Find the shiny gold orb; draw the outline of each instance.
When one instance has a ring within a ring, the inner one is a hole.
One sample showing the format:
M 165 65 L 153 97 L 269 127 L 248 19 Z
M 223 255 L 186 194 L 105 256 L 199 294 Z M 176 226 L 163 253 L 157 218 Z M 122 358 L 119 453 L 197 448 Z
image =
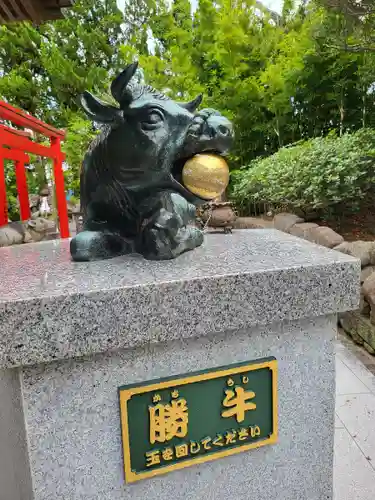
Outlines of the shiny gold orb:
M 212 200 L 220 196 L 225 190 L 229 182 L 229 167 L 225 160 L 220 156 L 212 154 L 197 154 L 186 162 L 182 171 L 182 178 L 184 186 L 192 193 L 205 200 Z

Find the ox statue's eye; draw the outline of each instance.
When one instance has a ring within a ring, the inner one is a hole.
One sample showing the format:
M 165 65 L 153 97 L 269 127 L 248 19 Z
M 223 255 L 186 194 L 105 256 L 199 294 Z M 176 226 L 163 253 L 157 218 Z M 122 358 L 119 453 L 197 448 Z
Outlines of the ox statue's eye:
M 164 119 L 163 115 L 161 111 L 157 109 L 153 109 L 148 112 L 147 118 L 146 116 L 145 119 L 142 123 L 142 128 L 149 130 L 153 129 L 158 127 L 158 126 Z
M 153 111 L 155 112 L 151 112 L 148 117 L 148 122 L 153 124 L 156 123 L 160 122 L 163 119 L 161 113 L 159 112 Z

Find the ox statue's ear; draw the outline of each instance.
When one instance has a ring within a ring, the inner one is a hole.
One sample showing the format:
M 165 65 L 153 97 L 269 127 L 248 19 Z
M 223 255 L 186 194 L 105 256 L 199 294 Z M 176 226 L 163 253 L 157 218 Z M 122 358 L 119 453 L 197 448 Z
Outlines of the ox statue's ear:
M 105 103 L 94 96 L 90 92 L 86 91 L 80 96 L 80 101 L 83 108 L 90 119 L 97 122 L 104 123 L 109 123 L 114 121 L 119 114 L 120 110 L 110 105 Z
M 118 103 L 123 103 L 126 92 L 126 88 L 128 84 L 134 75 L 138 67 L 138 62 L 134 62 L 126 67 L 112 82 L 111 87 L 111 91 L 112 95 Z
M 195 99 L 187 103 L 180 103 L 179 105 L 191 112 L 195 112 L 201 103 L 203 99 L 203 98 L 202 94 L 199 94 Z

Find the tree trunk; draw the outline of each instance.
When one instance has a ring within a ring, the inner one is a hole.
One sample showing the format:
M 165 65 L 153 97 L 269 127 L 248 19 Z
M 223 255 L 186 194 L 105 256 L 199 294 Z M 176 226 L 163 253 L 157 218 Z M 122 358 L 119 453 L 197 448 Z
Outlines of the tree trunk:
M 278 140 L 278 142 L 279 148 L 283 147 L 283 142 L 282 140 L 280 126 L 278 114 L 276 114 L 276 126 L 275 130 Z
M 366 126 L 366 121 L 367 115 L 366 117 L 367 112 L 366 107 L 366 91 L 365 87 L 363 87 L 362 102 L 362 127 L 365 128 Z
M 343 134 L 344 128 L 343 122 L 344 123 L 345 114 L 344 101 L 344 91 L 343 86 L 341 90 L 340 101 L 340 108 L 339 106 L 340 114 L 340 138 Z

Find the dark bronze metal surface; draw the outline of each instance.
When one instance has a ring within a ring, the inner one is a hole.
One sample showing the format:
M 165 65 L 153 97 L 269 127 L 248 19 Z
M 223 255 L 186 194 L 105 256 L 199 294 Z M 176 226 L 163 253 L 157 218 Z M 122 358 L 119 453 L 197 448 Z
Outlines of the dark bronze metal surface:
M 84 215 L 84 229 L 71 240 L 71 255 L 75 261 L 84 261 L 109 258 L 137 251 L 149 259 L 171 259 L 202 244 L 204 235 L 198 228 L 188 225 L 195 220 L 196 206 L 206 201 L 198 198 L 182 185 L 182 170 L 186 161 L 196 154 L 206 152 L 225 155 L 233 142 L 233 129 L 231 123 L 216 110 L 206 109 L 196 111 L 202 100 L 201 96 L 188 103 L 177 103 L 153 88 L 136 83 L 132 78 L 137 68 L 137 63 L 132 63 L 112 82 L 111 91 L 120 107 L 115 107 L 101 101 L 87 91 L 81 96 L 81 103 L 88 116 L 94 121 L 102 124 L 102 131 L 91 145 L 84 159 L 81 174 L 81 209 Z

